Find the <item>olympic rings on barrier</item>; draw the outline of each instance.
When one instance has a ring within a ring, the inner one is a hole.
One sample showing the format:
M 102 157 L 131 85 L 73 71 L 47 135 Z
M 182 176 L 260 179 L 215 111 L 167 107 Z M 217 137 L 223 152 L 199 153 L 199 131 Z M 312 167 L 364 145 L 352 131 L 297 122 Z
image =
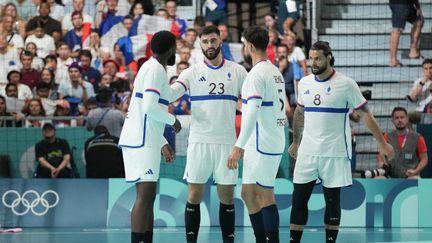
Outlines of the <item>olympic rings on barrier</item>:
M 2 202 L 4 206 L 10 208 L 15 215 L 20 216 L 26 215 L 30 210 L 34 215 L 38 216 L 42 216 L 46 214 L 50 208 L 55 207 L 59 201 L 59 197 L 58 193 L 52 190 L 48 190 L 40 195 L 37 191 L 33 190 L 29 190 L 25 192 L 21 196 L 19 192 L 15 190 L 8 190 L 3 194 L 2 198 Z M 52 194 L 55 199 L 55 201 L 51 203 L 48 201 L 46 197 L 48 194 Z M 34 209 L 40 204 L 46 209 L 39 212 Z M 21 203 L 25 210 L 21 212 L 17 211 L 18 208 L 19 210 Z M 35 198 L 32 200 L 30 195 L 34 195 Z

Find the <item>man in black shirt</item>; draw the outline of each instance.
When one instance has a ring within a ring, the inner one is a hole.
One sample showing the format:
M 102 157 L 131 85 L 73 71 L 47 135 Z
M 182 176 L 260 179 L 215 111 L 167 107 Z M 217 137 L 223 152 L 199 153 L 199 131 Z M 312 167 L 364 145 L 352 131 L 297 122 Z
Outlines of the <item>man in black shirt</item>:
M 42 128 L 44 139 L 37 143 L 35 147 L 36 158 L 39 163 L 36 172 L 35 177 L 40 178 L 69 178 L 73 177 L 73 172 L 71 164 L 71 152 L 68 143 L 65 139 L 57 138 L 55 129 L 54 125 L 50 123 L 46 123 Z
M 95 135 L 87 140 L 85 144 L 86 173 L 87 178 L 124 178 L 124 165 L 123 161 L 122 152 L 117 145 L 118 145 L 119 138 L 111 135 L 110 134 L 105 126 L 101 125 L 97 125 L 94 130 Z
M 27 24 L 26 28 L 27 36 L 31 35 L 36 27 L 37 26 L 37 22 L 40 21 L 44 24 L 44 29 L 46 34 L 51 35 L 54 39 L 56 43 L 62 38 L 62 34 L 61 23 L 58 21 L 49 16 L 50 11 L 50 7 L 48 3 L 44 2 L 41 2 L 39 6 L 39 16 L 36 16 L 31 19 Z

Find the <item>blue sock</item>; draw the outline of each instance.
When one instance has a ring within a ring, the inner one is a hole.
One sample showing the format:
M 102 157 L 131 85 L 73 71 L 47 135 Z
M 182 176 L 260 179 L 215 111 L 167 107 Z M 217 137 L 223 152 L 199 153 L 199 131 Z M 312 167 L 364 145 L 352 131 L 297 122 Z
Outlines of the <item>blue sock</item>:
M 268 242 L 269 243 L 274 243 L 272 242 L 278 243 L 279 241 L 279 217 L 278 210 L 276 204 L 274 204 L 263 208 L 262 209 L 263 221 L 266 235 Z
M 262 211 L 260 211 L 254 214 L 250 214 L 250 219 L 254 232 L 255 237 L 256 239 L 256 243 L 265 243 L 267 242 L 265 232 L 264 223 L 263 225 Z

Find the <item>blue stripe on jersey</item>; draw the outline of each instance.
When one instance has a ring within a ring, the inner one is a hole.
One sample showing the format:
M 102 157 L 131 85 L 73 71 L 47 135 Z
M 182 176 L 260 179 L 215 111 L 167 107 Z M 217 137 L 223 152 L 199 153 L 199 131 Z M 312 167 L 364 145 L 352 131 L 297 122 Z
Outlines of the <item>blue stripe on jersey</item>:
M 145 114 L 144 119 L 143 137 L 143 140 L 141 145 L 134 146 L 132 145 L 119 145 L 121 144 L 117 145 L 120 147 L 129 148 L 140 148 L 145 146 L 146 132 L 146 126 L 147 114 Z
M 169 101 L 161 98 L 157 101 L 160 103 L 165 105 L 169 105 Z M 137 92 L 136 91 L 135 97 L 140 98 L 142 99 L 143 97 L 143 93 Z M 153 92 L 155 91 L 151 91 L 149 92 Z
M 140 177 L 134 180 L 126 180 L 127 183 L 133 183 L 138 182 L 141 178 Z
M 231 95 L 201 95 L 197 96 L 190 96 L 190 100 L 193 101 L 211 100 L 231 100 L 237 102 L 238 98 L 238 97 Z
M 271 153 L 265 152 L 259 149 L 259 142 L 258 121 L 256 123 L 256 148 L 258 152 L 265 155 L 274 156 L 282 155 L 283 154 L 283 150 L 281 153 Z
M 221 63 L 222 64 L 220 64 L 217 66 L 212 66 L 212 65 L 208 63 L 204 60 L 205 65 L 211 69 L 216 70 L 222 67 L 223 67 L 223 64 L 224 66 L 226 60 L 224 58 Z
M 262 101 L 261 106 L 273 106 L 273 101 Z M 247 104 L 248 100 L 244 99 L 242 99 L 242 103 L 245 104 Z
M 266 186 L 261 184 L 257 181 L 256 180 L 256 184 L 261 187 L 271 189 L 275 187 L 273 186 Z
M 340 108 L 322 107 L 305 107 L 304 110 L 306 112 L 316 112 L 333 113 L 348 113 L 349 109 L 347 108 Z

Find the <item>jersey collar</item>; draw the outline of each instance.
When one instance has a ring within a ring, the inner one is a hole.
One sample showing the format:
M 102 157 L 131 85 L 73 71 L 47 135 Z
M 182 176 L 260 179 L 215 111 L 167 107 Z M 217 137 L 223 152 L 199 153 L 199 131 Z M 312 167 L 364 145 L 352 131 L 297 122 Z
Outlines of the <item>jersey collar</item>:
M 334 68 L 332 71 L 332 72 L 329 77 L 326 78 L 322 80 L 319 79 L 316 75 L 314 76 L 315 80 L 315 81 L 320 82 L 325 82 L 332 78 L 334 75 L 336 71 L 335 70 Z
M 222 68 L 225 63 L 225 59 L 223 59 L 221 63 L 217 66 L 214 66 L 209 63 L 208 63 L 204 60 L 205 65 L 209 67 L 211 69 L 216 70 Z

